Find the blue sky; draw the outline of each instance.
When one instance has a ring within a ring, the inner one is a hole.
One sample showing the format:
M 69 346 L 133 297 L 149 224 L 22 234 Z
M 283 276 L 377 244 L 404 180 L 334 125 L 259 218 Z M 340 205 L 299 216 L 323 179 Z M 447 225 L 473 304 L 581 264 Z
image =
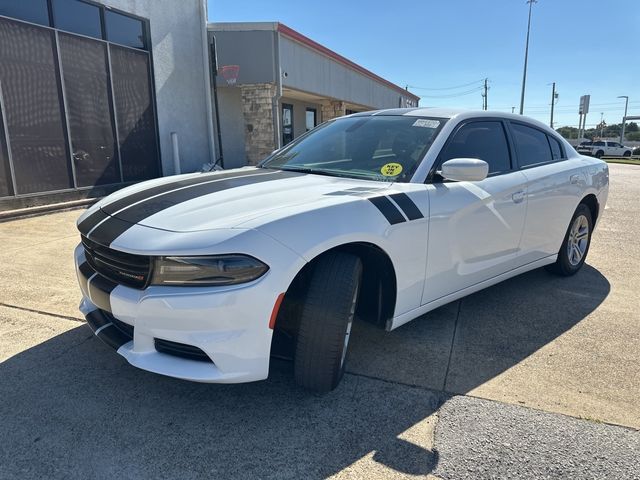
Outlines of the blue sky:
M 456 89 L 436 90 L 470 83 L 487 77 L 489 81 L 489 109 L 508 111 L 519 106 L 528 6 L 524 0 L 406 0 L 402 2 L 375 0 L 327 0 L 310 2 L 302 0 L 209 0 L 209 21 L 279 21 L 395 83 L 425 88 L 409 88 L 422 97 L 420 105 L 481 108 L 482 102 L 479 91 L 467 95 L 444 98 L 433 98 L 442 95 L 454 95 L 473 89 L 479 83 Z M 615 98 L 620 95 L 630 96 L 629 114 L 640 115 L 640 0 L 540 0 L 533 7 L 525 113 L 548 123 L 552 82 L 556 82 L 559 98 L 556 104 L 555 126 L 577 125 L 579 96 L 591 94 L 591 106 L 587 124 L 597 124 L 603 111 L 606 123 L 620 123 L 624 109 L 624 100 Z

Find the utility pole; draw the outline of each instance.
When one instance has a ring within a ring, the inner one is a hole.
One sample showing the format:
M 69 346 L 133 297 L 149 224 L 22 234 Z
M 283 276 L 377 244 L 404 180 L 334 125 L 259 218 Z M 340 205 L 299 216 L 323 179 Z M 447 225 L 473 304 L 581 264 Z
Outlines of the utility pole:
M 512 106 L 512 112 L 511 112 L 513 115 L 515 108 L 515 106 Z
M 600 137 L 602 140 L 603 136 L 603 132 L 604 124 L 603 117 L 604 113 L 602 111 L 601 113 L 600 130 Z
M 557 83 L 553 82 L 552 85 L 551 107 L 550 122 L 550 126 L 553 130 L 554 126 L 554 119 L 553 121 L 554 113 L 554 108 L 556 96 L 555 88 L 556 84 Z
M 529 5 L 528 23 L 526 40 L 525 55 L 522 86 L 520 106 L 520 114 L 523 114 L 524 107 L 524 103 L 526 80 L 529 42 L 531 21 L 532 5 L 538 1 L 536 0 L 526 0 Z
M 484 80 L 484 93 L 482 94 L 483 100 L 483 110 L 487 111 L 488 107 L 488 80 L 486 77 Z
M 624 137 L 626 122 L 627 111 L 629 98 L 628 96 L 619 96 L 616 98 L 625 98 L 625 111 L 623 119 L 621 132 L 620 139 L 620 144 L 623 144 L 624 140 Z

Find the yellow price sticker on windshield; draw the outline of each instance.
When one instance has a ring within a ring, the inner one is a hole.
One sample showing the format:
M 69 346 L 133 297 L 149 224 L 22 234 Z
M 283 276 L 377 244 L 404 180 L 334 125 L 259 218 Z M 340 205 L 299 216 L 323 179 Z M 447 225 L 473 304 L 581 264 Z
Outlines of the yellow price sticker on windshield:
M 401 164 L 397 163 L 388 163 L 382 166 L 380 171 L 383 176 L 387 177 L 391 177 L 399 175 L 402 171 L 403 168 Z

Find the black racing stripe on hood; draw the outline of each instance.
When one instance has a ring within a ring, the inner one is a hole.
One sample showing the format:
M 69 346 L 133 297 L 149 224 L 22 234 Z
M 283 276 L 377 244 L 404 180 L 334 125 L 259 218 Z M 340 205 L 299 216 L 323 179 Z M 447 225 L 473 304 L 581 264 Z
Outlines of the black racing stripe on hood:
M 111 217 L 99 225 L 95 229 L 88 237 L 92 240 L 107 247 L 119 236 L 134 225 L 155 214 L 179 204 L 192 200 L 196 198 L 234 188 L 305 175 L 297 172 L 273 171 L 265 170 L 258 175 L 244 176 L 233 178 L 221 179 L 215 182 L 209 182 L 174 191 L 143 201 L 124 210 L 115 217 Z
M 263 172 L 260 170 L 256 169 L 242 172 L 231 172 L 204 174 L 189 178 L 166 183 L 136 192 L 114 201 L 102 207 L 78 224 L 78 229 L 85 235 L 108 216 L 122 209 L 153 196 L 160 195 L 178 189 L 231 177 L 252 176 Z

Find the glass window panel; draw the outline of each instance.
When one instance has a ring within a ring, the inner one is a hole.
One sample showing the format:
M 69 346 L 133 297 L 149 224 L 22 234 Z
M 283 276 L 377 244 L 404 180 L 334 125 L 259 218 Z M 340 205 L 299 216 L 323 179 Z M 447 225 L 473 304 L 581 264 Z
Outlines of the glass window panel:
M 102 38 L 102 32 L 99 7 L 82 2 L 78 0 L 52 0 L 54 27 L 64 30 L 96 38 Z
M 47 0 L 0 0 L 0 15 L 11 17 L 43 25 L 49 25 L 49 17 L 48 13 Z
M 111 52 L 113 92 L 116 108 L 116 114 L 120 146 L 121 162 L 125 181 L 137 181 L 155 177 L 159 175 L 158 154 L 156 138 L 155 120 L 150 87 L 150 78 L 149 57 L 148 53 L 110 45 Z
M 5 114 L 18 193 L 33 193 L 72 188 L 73 184 L 66 139 L 64 132 L 60 83 L 55 54 L 54 33 L 49 30 L 0 18 L 0 80 L 2 86 Z
M 122 14 L 107 10 L 105 13 L 105 23 L 107 40 L 128 46 L 142 49 L 146 48 L 145 35 L 142 21 Z
M 70 35 L 60 34 L 59 39 L 68 117 L 77 185 L 84 186 L 117 183 L 121 181 L 113 123 L 113 111 L 109 91 L 106 44 L 85 38 Z
M 2 93 L 0 88 L 0 197 L 8 196 L 13 194 L 12 182 L 8 160 L 8 150 L 6 140 L 1 108 L 2 106 L 1 97 Z
M 306 116 L 305 120 L 306 124 L 306 130 L 308 131 L 312 129 L 316 126 L 316 110 L 314 109 L 307 109 L 306 112 Z
M 513 123 L 512 128 L 518 156 L 518 162 L 520 167 L 524 167 L 548 162 L 552 160 L 551 148 L 546 134 L 539 130 L 519 124 Z
M 553 159 L 556 160 L 563 158 L 562 151 L 559 141 L 552 137 L 553 136 L 548 136 L 549 141 L 552 151 Z
M 441 162 L 456 158 L 475 158 L 483 160 L 489 164 L 489 173 L 505 172 L 511 170 L 510 154 L 502 122 L 492 121 L 479 121 L 469 123 L 461 127 L 454 135 L 441 155 Z

